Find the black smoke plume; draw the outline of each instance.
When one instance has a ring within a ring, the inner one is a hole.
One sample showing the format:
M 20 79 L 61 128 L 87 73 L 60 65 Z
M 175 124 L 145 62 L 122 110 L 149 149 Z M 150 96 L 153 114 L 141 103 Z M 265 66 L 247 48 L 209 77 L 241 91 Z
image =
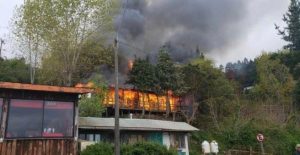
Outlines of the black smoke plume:
M 195 52 L 197 47 L 199 47 L 200 51 L 205 53 L 225 48 L 233 44 L 243 36 L 242 30 L 248 28 L 245 19 L 248 11 L 247 8 L 249 1 L 245 0 L 123 0 L 123 6 L 125 10 L 117 17 L 116 24 L 120 27 L 119 31 L 120 37 L 120 49 L 124 55 L 132 58 L 136 56 L 142 57 L 155 55 L 160 47 L 166 44 L 171 47 L 169 52 L 176 61 L 183 62 L 190 57 L 195 56 L 196 55 L 190 52 Z M 218 52 L 221 54 L 227 54 L 220 51 Z

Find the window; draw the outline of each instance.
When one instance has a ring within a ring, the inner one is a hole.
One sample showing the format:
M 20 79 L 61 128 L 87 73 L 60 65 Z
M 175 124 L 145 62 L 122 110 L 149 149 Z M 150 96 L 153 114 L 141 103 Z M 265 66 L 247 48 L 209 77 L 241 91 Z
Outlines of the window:
M 108 142 L 108 140 L 111 140 L 111 136 L 110 136 L 106 134 L 94 133 L 90 132 L 86 133 L 81 133 L 81 131 L 79 131 L 80 135 L 79 133 L 79 139 L 84 140 L 98 142 L 102 142 L 100 141 L 104 142 L 104 141 Z M 106 135 L 106 140 L 104 139 L 104 135 Z
M 27 138 L 34 137 L 38 138 L 45 137 L 57 138 L 66 137 L 73 137 L 74 113 L 74 103 L 72 102 L 43 101 L 41 100 L 25 100 L 11 99 L 9 106 L 6 135 L 6 138 Z
M 9 138 L 24 137 L 22 138 L 35 137 L 41 137 L 43 109 L 43 101 L 23 100 L 18 100 L 14 99 L 10 101 L 9 112 L 8 122 L 7 126 L 6 137 Z
M 94 134 L 87 134 L 87 139 L 86 140 L 90 141 L 94 141 Z
M 170 134 L 171 147 L 174 148 L 179 149 L 177 148 L 182 149 L 186 147 L 185 144 L 185 135 L 183 134 L 177 133 L 173 133 L 175 134 Z
M 101 140 L 101 135 L 99 134 L 95 134 L 95 140 L 96 142 L 100 142 Z
M 73 102 L 62 102 L 50 101 L 46 101 L 45 104 L 44 109 L 43 136 L 46 137 L 72 137 L 73 135 L 73 122 L 74 110 L 74 106 Z

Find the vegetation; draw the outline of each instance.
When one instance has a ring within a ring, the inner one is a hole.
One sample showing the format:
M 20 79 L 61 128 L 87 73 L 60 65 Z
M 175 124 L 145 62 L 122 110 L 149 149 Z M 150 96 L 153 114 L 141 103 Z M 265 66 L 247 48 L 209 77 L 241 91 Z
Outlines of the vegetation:
M 24 58 L 17 59 L 19 58 L 9 59 L 4 59 L 0 58 L 0 81 L 7 82 L 17 82 L 26 83 L 30 83 L 29 68 L 30 68 L 28 64 L 27 65 Z
M 105 49 L 98 49 L 104 45 L 99 43 L 104 42 L 103 37 L 99 39 L 94 39 L 93 34 L 98 31 L 105 31 L 109 32 L 112 28 L 112 14 L 115 7 L 115 2 L 108 0 L 95 0 L 91 1 L 71 0 L 50 0 L 46 1 L 26 1 L 18 10 L 14 20 L 15 28 L 14 32 L 16 40 L 19 42 L 24 54 L 28 60 L 31 67 L 31 82 L 35 83 L 36 70 L 37 66 L 41 66 L 40 71 L 40 83 L 71 86 L 75 82 L 74 77 L 80 63 L 85 62 L 83 58 L 87 58 L 84 51 L 93 51 L 98 56 L 95 58 L 100 58 L 104 61 L 107 60 L 106 56 L 102 57 L 98 55 L 107 55 Z M 102 64 L 101 59 L 95 64 Z M 47 78 L 55 74 L 55 78 Z
M 133 65 L 133 66 L 128 75 L 128 79 L 127 83 L 130 84 L 134 85 L 136 89 L 140 90 L 141 92 L 146 94 L 147 91 L 155 89 L 153 87 L 157 81 L 155 74 L 155 67 L 151 64 L 150 64 L 149 60 L 136 59 Z M 144 100 L 145 95 L 144 94 L 142 99 L 143 103 L 143 116 L 145 113 L 144 104 L 145 102 L 145 98 Z
M 107 143 L 97 143 L 92 145 L 87 146 L 87 148 L 83 151 L 79 154 L 84 155 L 113 155 L 113 146 L 111 144 Z
M 164 146 L 160 144 L 149 142 L 139 142 L 134 144 L 128 145 L 123 145 L 121 149 L 121 154 L 124 155 L 175 155 L 178 153 L 174 150 L 169 150 Z M 113 147 L 111 144 L 105 143 L 96 143 L 96 144 L 88 146 L 85 150 L 81 152 L 81 155 L 113 155 Z
M 94 79 L 91 80 L 92 87 L 95 91 L 96 93 L 91 94 L 82 96 L 82 97 L 79 101 L 79 115 L 82 117 L 101 117 L 105 109 L 103 106 L 103 104 L 105 97 L 107 93 L 107 85 L 104 83 L 102 78 L 100 77 L 102 76 L 95 76 Z

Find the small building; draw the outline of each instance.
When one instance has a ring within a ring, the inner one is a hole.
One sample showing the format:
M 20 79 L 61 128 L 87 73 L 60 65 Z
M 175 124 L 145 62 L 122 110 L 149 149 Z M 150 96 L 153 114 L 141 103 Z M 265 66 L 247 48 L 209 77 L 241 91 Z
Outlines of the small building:
M 120 129 L 121 143 L 125 143 L 129 144 L 142 141 L 151 141 L 159 143 L 164 145 L 168 148 L 173 148 L 177 149 L 180 154 L 189 155 L 188 133 L 199 130 L 198 129 L 184 122 L 165 121 L 161 120 L 145 119 L 128 119 L 120 118 Z M 106 118 L 84 117 L 79 117 L 79 139 L 88 141 L 103 142 L 108 142 L 113 143 L 114 139 L 114 118 Z
M 77 119 L 78 113 L 78 103 L 79 94 L 83 94 L 91 92 L 93 90 L 84 88 L 64 87 L 41 85 L 26 84 L 5 82 L 0 82 L 0 155 L 7 155 L 33 154 L 40 155 L 44 154 L 55 155 L 75 155 L 77 152 L 76 142 L 78 130 L 78 123 Z

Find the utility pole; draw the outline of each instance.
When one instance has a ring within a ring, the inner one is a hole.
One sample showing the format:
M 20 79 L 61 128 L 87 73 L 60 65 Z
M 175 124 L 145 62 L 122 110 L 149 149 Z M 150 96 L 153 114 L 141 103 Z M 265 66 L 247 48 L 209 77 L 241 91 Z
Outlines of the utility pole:
M 120 138 L 119 121 L 119 89 L 118 72 L 118 33 L 114 41 L 114 51 L 115 55 L 114 59 L 115 63 L 115 107 L 114 105 L 115 111 L 115 123 L 114 136 L 115 144 L 114 142 L 115 151 L 115 155 L 120 155 Z
M 116 36 L 114 39 L 114 50 L 115 72 L 115 106 L 114 104 L 115 112 L 115 118 L 114 139 L 114 145 L 115 155 L 120 155 L 120 137 L 119 112 L 119 89 L 118 72 L 118 59 L 119 41 L 119 36 L 118 38 L 120 27 L 121 29 L 122 20 L 125 13 L 126 8 L 127 0 L 126 1 L 124 5 L 124 2 L 122 8 L 123 8 L 121 16 L 121 22 L 118 26 L 116 30 Z M 121 4 L 122 2 L 122 0 L 121 0 Z
M 3 44 L 5 43 L 3 39 L 0 38 L 0 59 L 2 56 L 2 52 Z

